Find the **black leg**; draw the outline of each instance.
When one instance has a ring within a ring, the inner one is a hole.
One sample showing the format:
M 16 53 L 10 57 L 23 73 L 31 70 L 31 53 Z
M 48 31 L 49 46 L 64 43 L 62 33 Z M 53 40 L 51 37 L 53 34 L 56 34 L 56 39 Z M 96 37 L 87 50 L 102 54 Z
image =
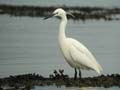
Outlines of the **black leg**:
M 81 79 L 81 70 L 79 70 L 79 79 Z
M 77 78 L 77 69 L 75 68 L 74 80 L 78 79 Z

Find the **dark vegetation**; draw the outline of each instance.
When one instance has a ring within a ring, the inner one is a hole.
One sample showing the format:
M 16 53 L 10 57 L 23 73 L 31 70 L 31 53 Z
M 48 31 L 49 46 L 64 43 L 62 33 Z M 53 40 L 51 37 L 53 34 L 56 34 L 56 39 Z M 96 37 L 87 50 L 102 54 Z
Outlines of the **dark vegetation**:
M 71 86 L 78 87 L 103 87 L 108 88 L 113 86 L 117 86 L 120 87 L 120 75 L 118 74 L 104 75 L 93 77 L 86 77 L 79 80 L 78 78 L 76 81 L 72 78 L 71 79 L 68 75 L 64 74 L 64 70 L 60 70 L 58 71 L 54 70 L 53 74 L 50 74 L 48 78 L 42 76 L 38 74 L 32 73 L 34 74 L 25 74 L 21 75 L 11 76 L 5 78 L 1 78 L 0 81 L 0 90 L 3 90 L 4 87 L 8 87 L 9 85 L 9 88 L 5 90 L 29 90 L 35 86 L 37 85 L 38 86 L 42 86 L 57 85 L 55 86 L 59 87 L 63 85 L 65 85 L 67 87 L 73 87 Z
M 101 20 L 99 19 L 107 20 L 119 20 L 120 18 L 119 18 L 115 16 L 120 14 L 120 8 L 112 8 L 96 7 L 77 7 L 79 6 L 74 7 L 60 6 L 59 7 L 60 7 L 67 11 L 72 13 L 75 17 L 74 18 L 72 17 L 68 17 L 69 19 L 78 20 L 84 20 L 82 21 L 89 19 Z M 8 5 L 0 5 L 0 14 L 8 14 L 12 16 L 23 16 L 38 17 L 44 17 L 50 15 L 57 7 L 58 9 L 58 6 L 48 6 L 50 7 L 46 6 L 48 7 L 38 6 L 24 6 Z

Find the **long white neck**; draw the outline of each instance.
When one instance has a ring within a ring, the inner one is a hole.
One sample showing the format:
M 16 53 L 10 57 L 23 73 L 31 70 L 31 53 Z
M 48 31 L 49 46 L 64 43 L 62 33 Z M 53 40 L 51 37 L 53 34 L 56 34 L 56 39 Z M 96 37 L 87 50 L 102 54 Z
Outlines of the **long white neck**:
M 65 34 L 65 30 L 67 22 L 67 17 L 65 15 L 61 20 L 59 30 L 59 41 L 64 40 L 65 40 L 66 36 Z

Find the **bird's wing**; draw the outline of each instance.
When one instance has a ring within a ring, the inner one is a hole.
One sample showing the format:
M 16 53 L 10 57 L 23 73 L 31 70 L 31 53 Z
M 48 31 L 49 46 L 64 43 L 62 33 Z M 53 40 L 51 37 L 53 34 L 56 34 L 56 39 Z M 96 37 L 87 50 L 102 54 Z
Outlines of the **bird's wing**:
M 82 65 L 95 70 L 96 70 L 99 74 L 102 69 L 100 65 L 98 63 L 95 58 L 89 50 L 81 43 L 74 39 L 70 38 L 66 39 L 69 40 L 67 41 L 71 43 L 70 46 L 71 44 L 70 48 L 70 52 L 69 50 L 71 56 L 75 62 L 76 62 Z

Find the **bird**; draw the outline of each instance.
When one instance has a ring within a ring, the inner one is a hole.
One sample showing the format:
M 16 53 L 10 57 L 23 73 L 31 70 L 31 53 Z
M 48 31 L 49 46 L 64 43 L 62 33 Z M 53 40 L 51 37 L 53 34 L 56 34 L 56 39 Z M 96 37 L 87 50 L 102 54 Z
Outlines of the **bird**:
M 87 48 L 86 46 L 85 46 L 80 42 L 75 39 L 66 36 L 65 31 L 68 19 L 67 21 L 67 15 L 69 15 L 73 17 L 75 16 L 70 13 L 67 13 L 66 11 L 61 8 L 58 8 L 54 10 L 52 14 L 44 18 L 45 19 L 47 19 L 53 17 L 58 17 L 60 19 L 59 32 L 58 38 L 59 44 L 60 49 L 65 59 L 69 65 L 73 68 L 75 72 L 74 76 L 74 80 L 78 79 L 77 78 L 77 69 L 79 72 L 79 79 L 81 79 L 81 70 L 91 70 L 96 71 L 99 75 L 103 69 L 102 69 L 101 65 L 97 62 L 95 57 L 93 55 Z

